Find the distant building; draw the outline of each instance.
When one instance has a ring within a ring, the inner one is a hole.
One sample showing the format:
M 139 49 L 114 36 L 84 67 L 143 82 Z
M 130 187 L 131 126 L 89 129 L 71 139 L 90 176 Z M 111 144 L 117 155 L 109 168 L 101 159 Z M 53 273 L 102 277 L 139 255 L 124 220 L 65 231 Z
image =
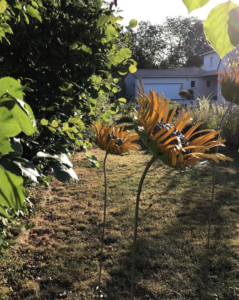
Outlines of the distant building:
M 195 105 L 196 100 L 184 100 L 179 95 L 179 90 L 193 90 L 194 96 L 211 96 L 212 100 L 223 101 L 222 97 L 220 93 L 220 86 L 217 81 L 218 75 L 214 74 L 223 69 L 227 61 L 227 56 L 220 60 L 219 55 L 213 50 L 201 54 L 204 58 L 204 62 L 202 67 L 177 67 L 170 69 L 139 69 L 134 73 L 128 73 L 125 79 L 126 89 L 126 96 L 135 96 L 137 92 L 137 85 L 140 85 L 139 78 L 142 80 L 146 94 L 152 89 L 159 94 L 164 93 L 165 97 L 170 99 L 179 103 L 185 103 L 189 105 L 191 104 Z

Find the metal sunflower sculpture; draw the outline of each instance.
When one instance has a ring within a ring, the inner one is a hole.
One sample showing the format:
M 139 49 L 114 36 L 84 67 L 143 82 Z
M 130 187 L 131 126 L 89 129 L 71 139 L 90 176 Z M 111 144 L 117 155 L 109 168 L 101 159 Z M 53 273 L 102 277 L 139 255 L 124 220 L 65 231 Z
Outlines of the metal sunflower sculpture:
M 219 73 L 215 73 L 218 75 L 222 77 L 222 79 L 217 79 L 221 86 L 221 93 L 222 95 L 227 101 L 232 102 L 239 105 L 239 68 L 233 67 L 231 69 L 225 68 L 225 75 L 221 69 Z
M 224 146 L 225 139 L 223 141 L 220 137 L 216 140 L 212 140 L 220 133 L 220 130 L 216 131 L 212 130 L 202 130 L 195 132 L 196 130 L 201 124 L 200 122 L 195 125 L 184 134 L 182 132 L 185 127 L 191 120 L 191 115 L 183 111 L 180 117 L 173 126 L 172 122 L 177 108 L 176 104 L 169 116 L 169 100 L 164 98 L 163 93 L 159 98 L 159 95 L 151 90 L 147 96 L 146 95 L 141 81 L 141 90 L 138 86 L 138 96 L 136 99 L 139 105 L 137 116 L 135 123 L 135 129 L 146 146 L 152 152 L 153 156 L 145 169 L 140 181 L 136 201 L 134 232 L 133 261 L 132 272 L 131 300 L 135 299 L 134 298 L 135 272 L 136 252 L 137 228 L 139 203 L 140 199 L 140 195 L 144 179 L 150 167 L 156 159 L 159 159 L 169 166 L 179 169 L 184 168 L 188 168 L 197 165 L 201 160 L 208 159 L 212 159 L 217 164 L 219 160 L 226 161 L 232 161 L 232 159 L 219 153 L 207 153 L 212 147 Z M 200 134 L 200 136 L 192 140 L 192 139 L 196 134 Z
M 114 154 L 118 155 L 124 153 L 130 153 L 130 150 L 137 151 L 139 151 L 141 148 L 138 144 L 134 143 L 130 143 L 137 140 L 139 140 L 139 138 L 137 134 L 133 132 L 128 131 L 124 131 L 124 126 L 115 128 L 116 123 L 110 126 L 106 124 L 102 125 L 102 120 L 99 125 L 98 123 L 93 121 L 90 127 L 93 132 L 94 132 L 95 136 L 95 142 L 101 149 L 106 151 L 107 153 Z
M 125 153 L 130 153 L 131 150 L 139 152 L 141 148 L 138 144 L 132 142 L 139 140 L 139 136 L 136 133 L 128 131 L 124 131 L 124 126 L 115 128 L 116 123 L 110 126 L 106 124 L 102 125 L 102 120 L 99 125 L 98 123 L 93 121 L 89 127 L 95 135 L 95 142 L 101 149 L 107 151 L 105 156 L 103 165 L 104 171 L 104 178 L 105 190 L 104 205 L 103 226 L 102 239 L 100 259 L 100 267 L 99 274 L 98 289 L 99 297 L 102 297 L 101 292 L 101 283 L 102 263 L 103 251 L 104 237 L 106 216 L 107 198 L 107 192 L 106 169 L 106 160 L 108 154 L 112 154 L 119 155 Z
M 211 159 L 218 163 L 221 160 L 233 160 L 219 153 L 214 153 L 210 154 L 206 153 L 212 148 L 218 146 L 224 146 L 225 141 L 220 138 L 213 140 L 220 132 L 220 130 L 216 131 L 210 129 L 206 130 L 194 131 L 201 125 L 201 121 L 191 128 L 184 134 L 182 132 L 185 127 L 191 120 L 191 114 L 184 112 L 173 126 L 172 121 L 177 108 L 177 105 L 175 105 L 172 112 L 169 117 L 169 99 L 164 99 L 163 93 L 159 99 L 158 93 L 155 93 L 151 90 L 148 97 L 144 94 L 143 85 L 142 88 L 142 93 L 139 88 L 138 98 L 135 98 L 139 104 L 139 109 L 137 115 L 137 119 L 135 123 L 135 128 L 137 132 L 146 145 L 156 157 L 162 160 L 168 165 L 181 168 L 196 166 L 200 160 L 207 159 Z M 190 138 L 202 133 L 206 133 L 192 140 Z

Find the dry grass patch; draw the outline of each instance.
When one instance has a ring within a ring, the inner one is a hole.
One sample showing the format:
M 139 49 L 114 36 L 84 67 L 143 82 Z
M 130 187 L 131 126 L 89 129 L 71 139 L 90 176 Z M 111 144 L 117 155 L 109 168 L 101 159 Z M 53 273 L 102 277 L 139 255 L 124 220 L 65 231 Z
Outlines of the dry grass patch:
M 90 167 L 83 153 L 77 153 L 73 158 L 75 169 L 80 179 L 80 183 L 63 184 L 54 180 L 46 201 L 37 216 L 37 226 L 30 230 L 19 247 L 20 251 L 16 252 L 11 249 L 0 259 L 0 282 L 1 288 L 0 299 L 18 300 L 69 299 L 86 300 L 91 299 L 97 285 L 99 265 L 104 190 L 102 164 L 99 169 Z M 212 172 L 212 164 L 208 164 L 201 170 L 196 168 L 192 174 L 180 174 L 156 161 L 147 175 L 143 188 L 140 206 L 138 243 L 136 299 L 168 299 L 201 299 L 205 284 L 206 242 L 211 192 Z M 102 285 L 103 293 L 111 300 L 129 300 L 130 292 L 133 224 L 136 194 L 141 174 L 150 158 L 146 151 L 140 155 L 136 154 L 129 156 L 108 156 L 107 163 L 108 200 L 106 230 L 104 249 Z M 238 181 L 239 159 L 237 151 L 232 150 L 226 154 L 236 160 L 232 163 L 220 163 L 216 183 L 216 198 L 212 223 L 212 236 L 209 266 L 209 299 L 214 299 L 212 295 L 217 294 L 220 299 L 239 299 L 237 292 L 239 273 L 239 247 L 238 243 L 239 225 L 239 201 L 238 197 L 239 191 Z M 103 161 L 105 152 L 93 148 L 92 153 Z

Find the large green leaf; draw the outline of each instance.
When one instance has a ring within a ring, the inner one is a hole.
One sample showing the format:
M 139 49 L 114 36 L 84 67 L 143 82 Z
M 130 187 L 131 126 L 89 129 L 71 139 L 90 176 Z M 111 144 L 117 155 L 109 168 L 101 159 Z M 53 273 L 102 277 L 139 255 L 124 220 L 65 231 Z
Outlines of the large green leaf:
M 237 6 L 237 5 L 230 1 L 228 1 L 217 6 L 210 12 L 205 22 L 204 23 L 204 30 L 206 37 L 211 43 L 213 47 L 218 53 L 220 57 L 221 58 L 233 49 L 233 47 L 234 47 L 230 41 L 228 33 L 228 24 L 227 24 L 229 16 L 229 12 L 234 8 Z
M 78 182 L 79 182 L 79 180 L 76 174 L 72 168 L 68 168 L 64 165 L 59 162 L 55 162 L 50 164 L 53 170 L 53 173 L 56 178 L 57 179 L 62 182 L 70 182 L 71 179 L 73 179 Z
M 5 107 L 0 107 L 0 127 L 1 133 L 7 137 L 13 137 L 17 135 L 21 132 L 21 128 L 19 126 L 17 122 L 13 117 L 13 116 L 9 110 Z
M 100 115 L 100 117 L 106 122 L 108 122 L 110 119 L 110 114 L 109 114 L 106 112 Z
M 109 24 L 111 25 L 108 25 L 105 29 L 105 34 L 108 41 L 112 40 L 113 39 L 118 36 L 118 33 L 113 25 Z
M 97 22 L 97 25 L 100 26 L 105 24 L 110 18 L 110 16 L 104 15 L 100 16 L 100 17 Z
M 22 205 L 26 197 L 25 196 L 25 190 L 23 186 L 23 179 L 9 172 L 2 169 L 0 169 L 0 179 L 1 177 L 0 184 L 0 204 L 7 207 L 17 209 L 19 209 Z
M 0 13 L 4 13 L 7 7 L 7 2 L 5 0 L 1 0 L 0 3 Z
M 58 155 L 55 154 L 53 155 L 46 153 L 42 152 L 38 152 L 37 155 L 38 158 L 44 158 L 56 160 L 60 161 L 61 163 L 65 164 L 70 167 L 73 167 L 73 165 L 68 158 L 66 154 L 62 153 Z
M 209 2 L 211 0 L 183 0 L 183 1 L 186 6 L 188 10 L 188 13 L 190 13 L 190 12 L 203 6 Z
M 32 135 L 36 130 L 36 124 L 34 116 L 32 111 L 29 105 L 22 101 L 23 100 L 16 99 L 16 103 L 13 107 L 10 101 L 4 102 L 4 104 L 11 112 L 18 125 L 26 135 Z
M 13 162 L 15 164 L 20 168 L 23 177 L 24 176 L 30 178 L 33 182 L 38 183 L 37 177 L 41 176 L 40 175 L 35 167 L 33 163 L 23 158 L 15 158 Z
M 14 152 L 12 152 L 8 155 L 13 158 L 16 157 L 21 157 L 23 153 L 23 149 L 20 139 L 16 138 L 13 138 L 10 140 L 11 144 L 11 148 L 12 148 Z
M 11 95 L 13 98 L 17 98 L 21 100 L 23 100 L 23 88 L 21 84 L 16 80 L 10 77 L 4 77 L 0 79 L 0 99 L 2 95 L 7 93 Z
M 135 73 L 137 71 L 137 67 L 133 65 L 132 64 L 129 68 L 129 70 L 131 73 Z
M 235 46 L 237 46 L 239 43 L 239 6 L 237 6 L 229 12 L 228 27 L 228 33 L 231 43 Z
M 126 48 L 123 48 L 121 49 L 113 56 L 109 58 L 110 62 L 114 65 L 116 65 L 120 63 L 124 60 L 130 57 L 132 53 L 130 49 Z
M 12 151 L 13 151 L 10 144 L 9 138 L 7 137 L 0 131 L 0 154 L 7 154 Z

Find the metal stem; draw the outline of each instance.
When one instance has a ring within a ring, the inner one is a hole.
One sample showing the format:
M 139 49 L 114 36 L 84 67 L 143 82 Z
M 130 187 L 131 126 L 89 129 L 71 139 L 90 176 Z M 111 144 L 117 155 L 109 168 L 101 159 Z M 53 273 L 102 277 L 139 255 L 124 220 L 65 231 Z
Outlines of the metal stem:
M 103 164 L 104 174 L 104 181 L 105 189 L 104 206 L 103 223 L 102 240 L 101 248 L 100 261 L 99 279 L 98 284 L 99 291 L 98 292 L 100 297 L 101 290 L 100 288 L 101 286 L 101 282 L 102 266 L 103 252 L 104 238 L 105 226 L 106 220 L 106 216 L 107 198 L 107 189 L 106 172 L 106 161 L 108 153 L 106 150 L 106 153 Z
M 156 155 L 155 157 L 154 155 L 147 165 L 142 175 L 138 188 L 137 196 L 136 201 L 135 216 L 134 225 L 134 229 L 133 248 L 133 252 L 132 271 L 131 292 L 131 300 L 134 300 L 135 284 L 135 275 L 136 257 L 136 251 L 137 233 L 138 219 L 138 215 L 140 196 L 144 180 L 149 169 L 153 163 L 156 159 Z

